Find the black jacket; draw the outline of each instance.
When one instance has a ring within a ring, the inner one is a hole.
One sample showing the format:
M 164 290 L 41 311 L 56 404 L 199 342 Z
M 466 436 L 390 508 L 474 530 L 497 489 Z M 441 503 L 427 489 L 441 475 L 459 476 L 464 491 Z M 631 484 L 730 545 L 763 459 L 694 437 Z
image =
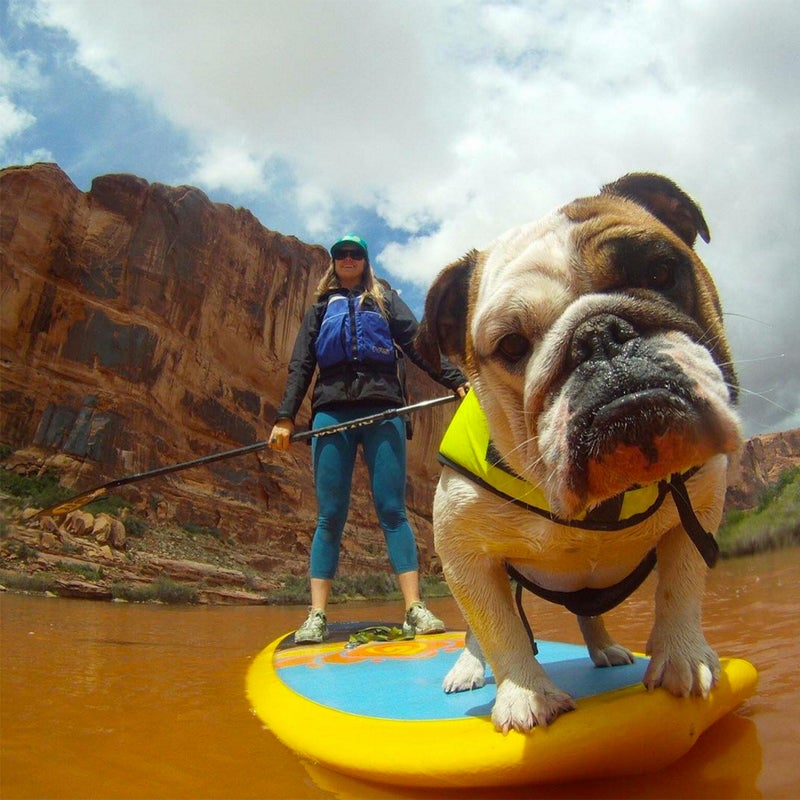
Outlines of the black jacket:
M 276 415 L 276 420 L 287 419 L 294 420 L 315 374 L 317 374 L 312 396 L 312 414 L 321 409 L 354 404 L 384 405 L 388 407 L 400 407 L 406 403 L 397 370 L 372 369 L 367 365 L 346 365 L 339 369 L 324 374 L 317 372 L 315 343 L 329 297 L 334 294 L 352 294 L 357 296 L 363 293 L 364 288 L 360 286 L 351 291 L 340 287 L 327 293 L 307 311 L 297 336 L 288 368 L 288 379 L 284 394 Z M 413 342 L 418 326 L 415 316 L 394 289 L 384 290 L 385 310 L 393 340 L 408 357 L 435 380 L 453 391 L 467 382 L 464 375 L 444 359 L 442 372 L 435 371 L 416 353 Z M 364 303 L 372 302 L 370 298 L 365 298 Z

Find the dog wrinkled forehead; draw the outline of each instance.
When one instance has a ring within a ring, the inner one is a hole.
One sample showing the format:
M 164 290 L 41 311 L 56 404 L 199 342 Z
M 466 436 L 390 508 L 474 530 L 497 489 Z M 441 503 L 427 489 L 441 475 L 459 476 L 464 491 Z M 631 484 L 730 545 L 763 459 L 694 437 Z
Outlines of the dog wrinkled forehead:
M 564 308 L 588 286 L 578 265 L 574 223 L 560 211 L 555 211 L 541 219 L 508 231 L 493 242 L 484 251 L 479 270 L 471 276 L 476 285 L 471 322 L 473 340 L 493 339 L 493 328 L 507 325 L 512 318 L 524 329 L 504 332 L 532 333 L 547 328 Z
M 557 280 L 570 280 L 570 262 L 575 246 L 571 233 L 574 226 L 561 211 L 554 211 L 541 219 L 509 230 L 490 243 L 484 250 L 479 291 L 477 299 L 480 303 L 490 299 L 491 295 L 503 287 L 518 285 L 532 269 L 551 273 Z

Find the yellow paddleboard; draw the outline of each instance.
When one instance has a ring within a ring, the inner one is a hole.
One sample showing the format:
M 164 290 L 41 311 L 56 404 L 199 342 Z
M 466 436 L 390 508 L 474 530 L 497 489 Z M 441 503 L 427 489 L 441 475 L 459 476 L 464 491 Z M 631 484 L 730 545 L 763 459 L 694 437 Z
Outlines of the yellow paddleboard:
M 740 659 L 722 659 L 721 679 L 708 698 L 676 698 L 663 689 L 647 693 L 641 682 L 648 660 L 638 656 L 632 665 L 600 669 L 593 666 L 584 646 L 554 642 L 538 642 L 538 658 L 554 681 L 576 699 L 578 707 L 545 728 L 537 728 L 526 734 L 496 732 L 490 718 L 496 688 L 490 673 L 484 688 L 448 695 L 441 689 L 442 680 L 464 647 L 464 631 L 348 646 L 350 634 L 376 622 L 331 625 L 331 640 L 321 645 L 292 645 L 293 632 L 274 641 L 257 656 L 247 673 L 247 694 L 254 711 L 278 739 L 300 757 L 357 778 L 394 785 L 442 788 L 520 785 L 629 775 L 659 770 L 684 755 L 706 729 L 753 693 L 758 676 L 752 664 Z

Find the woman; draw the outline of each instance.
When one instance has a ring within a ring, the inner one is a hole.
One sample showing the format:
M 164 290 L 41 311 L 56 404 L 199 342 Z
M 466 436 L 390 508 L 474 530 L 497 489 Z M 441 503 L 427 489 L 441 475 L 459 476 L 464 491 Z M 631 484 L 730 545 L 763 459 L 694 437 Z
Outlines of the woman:
M 404 396 L 399 377 L 395 345 L 436 380 L 463 397 L 467 388 L 465 376 L 449 364 L 438 374 L 417 355 L 412 342 L 418 326 L 412 312 L 394 290 L 384 288 L 376 278 L 369 261 L 367 243 L 354 233 L 339 239 L 331 248 L 331 264 L 317 287 L 317 300 L 304 317 L 290 360 L 288 381 L 269 440 L 271 449 L 288 450 L 294 428 L 294 420 L 312 380 L 317 375 L 312 397 L 313 430 L 404 405 Z M 386 540 L 388 553 L 404 599 L 406 611 L 404 629 L 423 634 L 442 632 L 445 625 L 428 610 L 420 599 L 417 547 L 406 514 L 406 438 L 404 421 L 399 416 L 373 425 L 312 439 L 312 455 L 318 511 L 317 527 L 312 542 L 310 565 L 311 607 L 308 617 L 295 634 L 295 642 L 318 643 L 328 638 L 326 607 L 338 563 L 341 539 L 349 508 L 353 472 L 358 444 L 362 446 L 370 477 L 374 506 Z

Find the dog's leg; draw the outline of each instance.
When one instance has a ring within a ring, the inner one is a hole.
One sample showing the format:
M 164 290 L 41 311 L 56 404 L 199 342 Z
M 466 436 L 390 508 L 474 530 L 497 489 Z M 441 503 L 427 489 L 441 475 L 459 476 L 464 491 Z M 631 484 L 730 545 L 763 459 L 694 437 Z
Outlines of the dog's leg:
M 511 590 L 504 563 L 471 557 L 465 558 L 455 550 L 448 553 L 448 541 L 440 542 L 439 550 L 449 585 L 483 650 L 489 658 L 498 688 L 492 714 L 494 726 L 505 734 L 512 729 L 525 733 L 537 725 L 545 726 L 562 713 L 574 709 L 574 700 L 552 682 L 533 654 L 527 633 L 515 610 Z
M 702 558 L 682 528 L 676 527 L 663 537 L 658 546 L 658 582 L 656 592 L 655 621 L 647 646 L 651 660 L 644 677 L 644 684 L 650 690 L 661 686 L 678 696 L 698 695 L 706 697 L 719 676 L 719 659 L 707 643 L 701 629 L 701 606 L 707 568 Z
M 583 617 L 578 615 L 577 620 L 591 659 L 597 667 L 605 667 L 632 664 L 634 660 L 633 654 L 626 648 L 614 642 L 607 631 L 602 616 Z
M 465 648 L 454 665 L 443 680 L 443 690 L 448 693 L 464 691 L 482 687 L 485 680 L 485 658 L 478 642 L 471 629 L 468 627 L 465 639 Z

